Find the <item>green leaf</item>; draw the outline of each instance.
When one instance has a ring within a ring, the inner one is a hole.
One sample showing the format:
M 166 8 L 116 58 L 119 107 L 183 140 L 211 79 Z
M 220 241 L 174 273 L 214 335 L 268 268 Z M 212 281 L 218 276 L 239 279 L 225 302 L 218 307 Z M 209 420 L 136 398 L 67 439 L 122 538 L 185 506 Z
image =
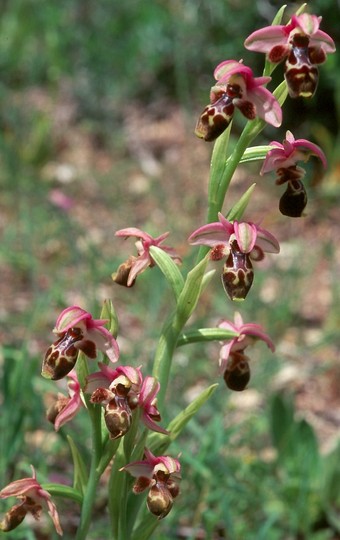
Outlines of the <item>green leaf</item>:
M 177 310 L 177 317 L 178 321 L 183 326 L 194 310 L 196 306 L 202 290 L 202 283 L 205 271 L 209 258 L 209 254 L 207 254 L 202 261 L 199 262 L 188 274 L 182 291 L 178 299 Z
M 240 161 L 240 163 L 245 163 L 254 161 L 263 160 L 266 156 L 269 150 L 273 149 L 273 147 L 269 145 L 266 145 L 262 146 L 250 147 L 246 149 Z
M 226 218 L 230 221 L 241 220 L 242 217 L 248 205 L 256 185 L 256 183 L 253 183 L 248 189 L 241 197 L 238 202 L 234 204 L 234 205 L 228 213 Z
M 165 435 L 154 433 L 149 436 L 147 442 L 147 446 L 153 453 L 162 454 L 168 447 L 181 433 L 186 425 L 190 420 L 206 402 L 216 390 L 219 384 L 213 384 L 202 392 L 199 396 L 182 411 L 170 422 L 166 429 L 171 433 L 169 435 Z
M 79 352 L 76 364 L 76 371 L 78 380 L 82 389 L 85 387 L 86 383 L 87 376 L 89 375 L 89 371 L 87 362 L 87 358 L 83 352 Z
M 43 483 L 42 488 L 47 491 L 53 496 L 56 496 L 65 498 L 76 501 L 77 503 L 82 504 L 83 500 L 83 497 L 81 493 L 75 489 L 68 486 L 59 484 L 51 483 Z
M 148 540 L 151 536 L 155 529 L 159 526 L 160 522 L 155 516 L 149 512 L 144 515 L 142 520 L 137 525 L 131 536 L 131 540 Z
M 216 271 L 217 270 L 213 269 L 204 274 L 202 281 L 201 292 L 202 293 L 210 282 L 213 276 L 215 275 Z
M 118 326 L 119 328 L 118 318 L 115 309 L 114 309 L 112 301 L 108 299 L 107 299 L 105 300 L 104 301 L 102 311 L 100 317 L 102 319 L 108 319 L 109 321 L 109 328 L 108 328 L 111 334 L 116 338 L 118 334 Z
M 216 340 L 219 341 L 229 340 L 240 335 L 236 332 L 234 332 L 220 328 L 202 328 L 200 329 L 184 332 L 180 335 L 176 346 L 182 346 L 188 344 L 197 342 L 212 341 Z
M 74 467 L 74 471 L 73 488 L 83 494 L 88 480 L 87 469 L 80 453 L 78 449 L 71 436 L 68 435 L 67 438 L 70 446 L 73 462 Z
M 156 246 L 150 246 L 150 252 L 153 259 L 164 275 L 168 282 L 171 286 L 175 295 L 176 301 L 177 301 L 182 290 L 184 285 L 184 280 L 182 275 L 178 267 L 171 257 L 165 252 L 161 249 Z
M 288 95 L 288 88 L 285 80 L 274 90 L 273 94 L 276 98 L 281 106 L 282 106 L 286 99 Z

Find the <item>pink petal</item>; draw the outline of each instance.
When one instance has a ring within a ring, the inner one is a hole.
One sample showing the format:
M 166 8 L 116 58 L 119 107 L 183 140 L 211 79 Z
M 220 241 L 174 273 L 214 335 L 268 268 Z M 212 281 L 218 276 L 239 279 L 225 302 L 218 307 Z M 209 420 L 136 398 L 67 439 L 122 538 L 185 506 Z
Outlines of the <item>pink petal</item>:
M 229 238 L 223 225 L 219 222 L 213 222 L 205 225 L 199 228 L 191 234 L 188 240 L 191 245 L 206 245 L 212 247 L 223 244 L 229 244 Z
M 295 164 L 295 160 L 291 158 L 287 160 L 286 154 L 283 147 L 281 148 L 274 148 L 268 151 L 260 172 L 261 175 L 276 170 L 281 167 L 288 167 Z
M 157 458 L 159 462 L 160 463 L 165 467 L 169 474 L 172 474 L 180 471 L 180 464 L 178 460 L 169 456 L 161 456 Z M 157 464 L 155 468 L 156 470 L 157 466 Z
M 258 30 L 254 32 L 245 40 L 244 45 L 248 50 L 265 53 L 269 53 L 274 46 L 281 45 L 286 45 L 288 39 L 288 35 L 286 34 L 285 27 L 280 25 L 273 25 Z
M 231 76 L 237 74 L 242 75 L 246 75 L 252 77 L 252 70 L 241 62 L 238 62 L 234 60 L 228 60 L 222 62 L 215 68 L 214 73 L 214 78 L 221 84 L 228 82 Z
M 75 394 L 69 401 L 67 405 L 57 416 L 54 423 L 54 427 L 57 432 L 63 424 L 71 420 L 78 412 L 82 405 L 80 394 Z
M 241 252 L 246 253 L 250 253 L 254 246 L 256 242 L 257 234 L 257 228 L 255 224 L 244 222 L 240 223 L 236 221 L 234 223 L 234 227 L 236 239 Z
M 153 239 L 152 245 L 158 246 L 168 237 L 170 233 L 168 232 L 167 232 Z
M 86 321 L 92 318 L 91 314 L 81 308 L 77 306 L 71 306 L 62 311 L 57 319 L 55 327 L 53 331 L 55 333 L 63 333 L 67 331 L 71 328 L 77 325 L 82 321 Z
M 146 411 L 143 411 L 142 416 L 142 420 L 146 427 L 151 430 L 157 432 L 168 435 L 170 434 L 170 432 L 164 429 L 149 416 Z
M 62 536 L 63 532 L 60 524 L 58 512 L 56 506 L 49 497 L 46 501 L 46 503 L 48 508 L 48 512 L 52 519 L 55 528 L 58 535 Z
M 141 373 L 140 368 L 136 368 L 129 366 L 120 366 L 116 369 L 118 373 L 122 373 L 130 380 L 132 384 L 138 386 L 142 384 L 142 377 Z
M 271 92 L 265 88 L 259 87 L 248 92 L 248 97 L 250 101 L 252 101 L 256 108 L 257 115 L 268 123 L 275 127 L 279 127 L 282 122 L 282 111 L 280 106 L 278 102 Z
M 333 53 L 336 51 L 336 47 L 334 42 L 332 38 L 326 33 L 320 30 L 319 30 L 311 36 L 310 42 L 310 46 L 315 47 L 320 47 L 327 53 Z
M 160 388 L 160 384 L 154 377 L 150 376 L 146 376 L 143 382 L 140 394 L 140 404 L 146 407 L 151 404 L 154 399 Z
M 130 473 L 132 476 L 137 477 L 142 477 L 152 479 L 154 469 L 153 465 L 152 465 L 146 461 L 137 461 L 126 465 L 121 469 L 119 470 L 124 470 Z
M 270 233 L 266 230 L 260 227 L 257 227 L 257 236 L 256 245 L 260 246 L 260 247 L 264 252 L 271 253 L 279 253 L 280 251 L 280 247 L 279 243 L 275 237 L 275 236 Z
M 303 139 L 296 139 L 294 145 L 296 149 L 302 148 L 306 148 L 308 153 L 309 154 L 310 153 L 315 156 L 319 157 L 325 169 L 326 167 L 327 169 L 327 160 L 325 155 L 319 146 L 307 140 Z M 303 156 L 301 159 L 306 160 Z M 307 155 L 307 160 L 309 156 L 309 155 Z
M 300 28 L 305 35 L 311 36 L 315 34 L 318 30 L 322 19 L 322 17 L 317 17 L 316 15 L 312 15 L 308 13 L 303 13 L 299 15 L 293 15 L 291 22 L 292 26 L 296 28 Z
M 153 238 L 147 233 L 139 229 L 134 227 L 129 227 L 131 228 L 127 228 L 116 231 L 115 236 L 122 237 L 132 237 L 140 238 L 143 240 L 147 241 L 151 241 Z
M 89 330 L 84 338 L 91 340 L 96 344 L 97 348 L 107 355 L 109 359 L 113 362 L 117 362 L 119 355 L 119 348 L 117 343 L 115 339 L 109 331 L 105 328 L 101 327 L 97 327 L 97 328 Z
M 150 260 L 149 256 L 147 252 L 146 252 L 142 255 L 138 256 L 134 262 L 132 264 L 129 274 L 127 285 L 130 286 L 133 284 L 137 276 L 138 275 L 144 272 L 150 265 Z
M 275 346 L 271 339 L 270 338 L 263 330 L 260 325 L 258 325 L 254 323 L 248 323 L 243 326 L 242 330 L 242 334 L 254 337 L 258 339 L 260 339 L 265 342 L 272 351 L 273 353 L 275 350 Z

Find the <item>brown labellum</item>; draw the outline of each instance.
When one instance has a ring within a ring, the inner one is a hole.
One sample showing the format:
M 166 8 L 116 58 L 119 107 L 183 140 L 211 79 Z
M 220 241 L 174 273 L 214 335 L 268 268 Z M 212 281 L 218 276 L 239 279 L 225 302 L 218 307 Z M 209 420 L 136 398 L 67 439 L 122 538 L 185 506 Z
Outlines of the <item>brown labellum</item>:
M 125 398 L 120 398 L 116 397 L 107 404 L 105 408 L 104 419 L 107 427 L 110 434 L 110 439 L 117 439 L 121 437 L 127 433 L 131 426 L 132 418 L 132 414 L 130 409 L 127 403 Z
M 233 241 L 229 255 L 223 267 L 222 281 L 225 291 L 231 300 L 236 301 L 241 301 L 245 299 L 251 287 L 254 277 L 253 267 L 248 253 L 241 252 L 236 241 Z
M 70 329 L 54 343 L 50 346 L 45 355 L 42 366 L 42 376 L 49 379 L 56 380 L 62 379 L 64 377 L 72 370 L 76 363 L 79 351 L 75 344 L 83 339 L 83 334 L 81 329 L 75 327 Z
M 224 373 L 223 377 L 226 384 L 228 388 L 234 391 L 243 391 L 246 387 L 249 382 L 251 373 L 248 361 L 246 356 L 241 353 L 236 353 L 230 365 L 228 365 Z
M 316 90 L 318 82 L 318 69 L 311 61 L 309 43 L 309 37 L 297 34 L 293 38 L 292 48 L 285 63 L 285 77 L 288 87 L 289 96 L 293 98 L 302 97 L 312 97 Z M 310 51 L 314 51 L 312 47 Z
M 302 182 L 298 180 L 288 181 L 287 188 L 283 195 L 281 196 L 279 206 L 280 212 L 284 215 L 291 217 L 301 217 L 302 213 L 306 206 L 307 202 L 307 195 L 306 191 Z
M 170 492 L 164 484 L 160 483 L 156 483 L 155 485 L 150 488 L 147 499 L 147 504 L 149 511 L 160 519 L 164 518 L 169 513 L 172 508 L 173 504 L 173 498 Z

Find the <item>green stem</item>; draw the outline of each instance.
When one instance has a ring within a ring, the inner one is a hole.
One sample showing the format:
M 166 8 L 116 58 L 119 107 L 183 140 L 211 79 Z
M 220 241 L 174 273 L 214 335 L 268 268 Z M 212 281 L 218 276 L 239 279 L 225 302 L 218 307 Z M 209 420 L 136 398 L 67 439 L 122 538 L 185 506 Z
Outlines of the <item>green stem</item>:
M 170 315 L 163 327 L 156 351 L 153 372 L 153 376 L 157 378 L 160 383 L 160 390 L 157 396 L 157 401 L 159 409 L 162 409 L 164 402 L 171 366 L 172 359 L 181 330 L 185 323 L 185 321 L 181 324 L 177 316 L 177 312 Z
M 91 522 L 92 513 L 97 492 L 97 487 L 100 477 L 100 472 L 97 467 L 98 467 L 100 461 L 102 448 L 101 431 L 101 408 L 90 403 L 87 403 L 89 415 L 91 420 L 92 434 L 92 449 L 90 471 L 88 481 L 85 490 L 83 501 L 80 523 L 76 536 L 76 540 L 86 540 Z

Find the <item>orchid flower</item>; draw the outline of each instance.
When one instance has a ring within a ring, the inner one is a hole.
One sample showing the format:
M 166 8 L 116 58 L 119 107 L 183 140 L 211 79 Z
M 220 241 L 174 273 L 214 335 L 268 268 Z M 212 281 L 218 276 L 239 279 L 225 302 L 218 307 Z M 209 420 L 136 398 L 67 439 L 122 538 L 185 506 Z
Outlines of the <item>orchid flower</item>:
M 319 29 L 322 18 L 306 13 L 294 15 L 288 25 L 274 25 L 263 28 L 254 32 L 246 39 L 244 44 L 247 49 L 268 54 L 269 61 L 277 64 L 286 58 L 285 71 L 285 77 L 291 97 L 311 97 L 315 92 L 318 81 L 318 70 L 316 65 L 323 63 L 326 59 L 327 54 L 335 52 L 335 45 L 333 39 L 326 33 Z
M 233 116 L 235 107 L 238 108 L 245 117 L 250 120 L 260 117 L 268 123 L 276 127 L 280 126 L 282 121 L 282 111 L 278 102 L 271 92 L 264 87 L 271 79 L 271 77 L 259 77 L 255 78 L 251 69 L 243 64 L 242 61 L 229 60 L 221 63 L 217 66 L 214 72 L 214 76 L 217 82 L 211 89 L 210 94 L 210 104 L 206 106 L 197 123 L 195 133 L 199 137 L 207 141 L 213 141 L 227 128 L 231 121 Z
M 57 509 L 51 499 L 51 495 L 46 491 L 42 487 L 37 481 L 34 467 L 32 465 L 32 478 L 26 478 L 14 481 L 0 491 L 0 498 L 4 499 L 10 497 L 14 496 L 21 500 L 19 504 L 15 505 L 9 510 L 0 524 L 0 530 L 6 532 L 15 529 L 24 519 L 27 513 L 31 513 L 35 520 L 39 520 L 43 509 L 47 510 L 52 519 L 55 528 L 58 535 L 62 536 L 63 533 L 60 524 Z
M 154 266 L 154 261 L 150 253 L 150 247 L 154 246 L 158 247 L 168 254 L 177 264 L 181 264 L 181 259 L 174 249 L 166 245 L 161 245 L 169 234 L 169 231 L 155 238 L 143 231 L 137 228 L 132 227 L 119 230 L 115 233 L 115 236 L 128 238 L 129 237 L 135 237 L 138 239 L 136 243 L 138 257 L 130 256 L 127 261 L 120 265 L 116 273 L 112 274 L 112 279 L 117 283 L 129 287 L 133 286 L 138 275 L 144 272 L 149 267 Z
M 160 386 L 154 377 L 148 376 L 143 380 L 140 368 L 135 368 L 128 366 L 119 366 L 114 370 L 102 363 L 99 363 L 100 371 L 92 374 L 87 377 L 87 385 L 85 391 L 92 394 L 90 399 L 94 403 L 100 403 L 105 406 L 105 411 L 104 416 L 111 438 L 117 438 L 122 436 L 127 432 L 131 425 L 132 417 L 132 411 L 138 407 L 142 410 L 141 421 L 150 429 L 161 433 L 168 434 L 168 432 L 155 423 L 160 421 L 161 417 L 156 405 L 156 396 Z
M 147 504 L 149 511 L 160 519 L 164 518 L 170 511 L 173 505 L 173 500 L 179 495 L 180 469 L 180 464 L 178 460 L 169 456 L 161 456 L 157 457 L 152 454 L 151 451 L 145 448 L 145 460 L 133 462 L 119 470 L 128 472 L 137 479 L 133 487 L 133 492 L 137 494 L 141 493 L 147 489 L 149 489 L 147 500 Z
M 103 363 L 99 363 L 100 371 L 92 374 L 87 377 L 87 384 L 84 392 L 91 393 L 91 402 L 105 406 L 104 419 L 111 439 L 117 439 L 125 435 L 131 427 L 132 419 L 132 409 L 136 407 L 137 395 L 142 382 L 142 376 L 140 368 L 135 368 L 128 366 L 119 366 L 115 369 L 110 368 Z
M 47 378 L 54 380 L 60 379 L 67 375 L 73 368 L 76 362 L 80 350 L 88 357 L 92 359 L 96 359 L 98 349 L 105 353 L 112 362 L 117 362 L 119 355 L 119 350 L 117 342 L 109 331 L 103 326 L 109 321 L 104 319 L 95 320 L 90 313 L 77 306 L 67 307 L 59 316 L 53 331 L 58 337 L 58 340 L 51 345 L 47 351 L 43 362 L 42 371 L 42 375 Z
M 270 143 L 271 148 L 267 154 L 260 173 L 262 175 L 271 171 L 276 171 L 277 177 L 276 184 L 280 185 L 286 182 L 288 183 L 285 193 L 281 196 L 279 208 L 282 214 L 292 217 L 300 217 L 307 203 L 307 195 L 303 184 L 301 181 L 305 174 L 305 170 L 295 164 L 299 161 L 308 161 L 309 157 L 313 155 L 319 158 L 326 169 L 327 161 L 324 153 L 317 145 L 305 139 L 295 139 L 291 132 L 287 130 L 285 139 L 282 144 L 276 141 Z
M 58 431 L 62 425 L 71 420 L 75 416 L 82 406 L 83 404 L 81 396 L 81 388 L 75 370 L 70 371 L 66 376 L 71 379 L 68 383 L 69 398 L 60 393 L 59 392 L 57 401 L 47 410 L 47 419 L 54 424 L 55 431 Z
M 278 253 L 280 249 L 278 242 L 274 236 L 266 230 L 251 222 L 230 222 L 220 213 L 218 213 L 219 221 L 207 224 L 194 231 L 189 238 L 190 245 L 204 245 L 213 248 L 210 256 L 212 260 L 219 260 L 226 258 L 222 275 L 222 282 L 226 292 L 231 300 L 244 300 L 252 285 L 254 274 L 251 260 L 259 261 L 264 258 L 264 252 Z
M 265 342 L 274 353 L 275 347 L 271 339 L 263 330 L 261 326 L 255 323 L 248 323 L 244 324 L 240 314 L 237 311 L 234 316 L 234 323 L 227 320 L 222 320 L 218 325 L 218 327 L 226 330 L 230 330 L 239 334 L 233 338 L 223 343 L 220 353 L 219 363 L 224 374 L 224 379 L 228 387 L 233 390 L 239 391 L 244 390 L 250 379 L 249 359 L 244 353 L 245 349 L 254 342 L 260 339 Z

